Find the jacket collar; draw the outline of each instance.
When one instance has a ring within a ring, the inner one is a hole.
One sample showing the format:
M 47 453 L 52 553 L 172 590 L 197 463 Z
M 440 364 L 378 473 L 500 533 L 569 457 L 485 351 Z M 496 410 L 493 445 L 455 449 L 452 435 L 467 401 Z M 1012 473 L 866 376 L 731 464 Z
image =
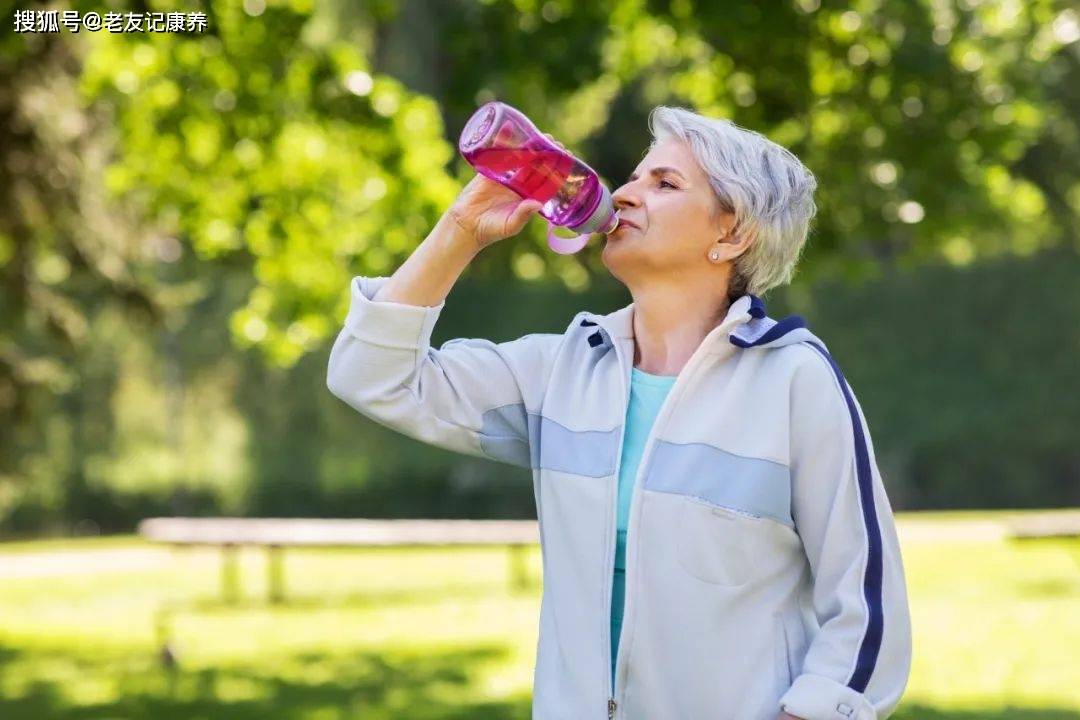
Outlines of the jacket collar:
M 755 295 L 747 293 L 731 304 L 723 321 L 708 333 L 703 343 L 707 345 L 706 351 L 710 353 L 724 352 L 730 349 L 729 343 L 719 341 L 736 337 L 732 334 L 749 321 L 766 319 L 765 303 Z M 578 323 L 584 326 L 597 325 L 613 340 L 629 340 L 634 337 L 633 324 L 634 302 L 607 315 L 598 315 L 586 312 Z M 730 344 L 738 344 L 732 339 Z

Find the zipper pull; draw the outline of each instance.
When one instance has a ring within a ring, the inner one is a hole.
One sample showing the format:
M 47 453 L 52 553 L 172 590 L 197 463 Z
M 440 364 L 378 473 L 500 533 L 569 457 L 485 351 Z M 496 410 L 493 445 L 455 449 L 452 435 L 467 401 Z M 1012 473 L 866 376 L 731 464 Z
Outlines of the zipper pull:
M 613 698 L 609 698 L 608 703 L 608 716 L 609 720 L 613 720 L 615 714 L 616 708 L 616 702 Z

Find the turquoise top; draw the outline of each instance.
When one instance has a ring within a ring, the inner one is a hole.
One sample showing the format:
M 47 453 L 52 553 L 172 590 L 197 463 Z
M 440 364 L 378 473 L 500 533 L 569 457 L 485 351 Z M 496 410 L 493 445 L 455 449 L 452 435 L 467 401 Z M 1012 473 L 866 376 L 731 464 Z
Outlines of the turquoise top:
M 625 561 L 627 532 L 631 502 L 634 490 L 634 482 L 648 436 L 658 413 L 676 379 L 676 376 L 662 376 L 649 374 L 632 367 L 630 397 L 625 426 L 625 433 L 618 482 L 616 547 L 611 608 L 611 655 L 613 684 L 620 632 L 622 625 L 625 590 Z

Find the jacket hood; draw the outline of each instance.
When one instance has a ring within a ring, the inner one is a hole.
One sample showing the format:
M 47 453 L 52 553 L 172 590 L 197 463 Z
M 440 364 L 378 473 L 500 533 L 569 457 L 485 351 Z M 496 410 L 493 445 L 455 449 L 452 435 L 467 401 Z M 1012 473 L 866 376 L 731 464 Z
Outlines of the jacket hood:
M 747 305 L 745 312 L 747 319 L 736 326 L 729 335 L 729 340 L 732 344 L 742 348 L 758 347 L 767 348 L 776 348 L 811 340 L 821 342 L 809 329 L 805 320 L 800 315 L 791 315 L 779 320 L 768 317 L 764 303 L 757 295 L 748 294 L 739 299 L 736 304 L 746 301 Z
M 725 337 L 730 344 L 740 348 L 776 348 L 807 341 L 812 341 L 824 345 L 808 328 L 806 322 L 801 316 L 793 315 L 778 320 L 768 317 L 764 301 L 756 295 L 747 294 L 732 303 L 724 320 L 708 334 L 703 342 L 709 352 L 715 353 L 725 351 L 722 342 Z M 633 324 L 634 302 L 625 307 L 605 315 L 597 315 L 587 312 L 579 315 L 582 326 L 598 325 L 611 339 L 630 339 L 634 337 Z M 602 342 L 602 338 L 594 335 L 596 343 Z

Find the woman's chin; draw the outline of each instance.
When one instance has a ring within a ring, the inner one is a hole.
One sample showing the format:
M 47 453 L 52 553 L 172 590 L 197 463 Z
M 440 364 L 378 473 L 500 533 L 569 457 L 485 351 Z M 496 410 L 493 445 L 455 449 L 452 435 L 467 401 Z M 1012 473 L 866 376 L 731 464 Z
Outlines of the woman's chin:
M 626 244 L 630 237 L 630 233 L 623 231 L 617 231 L 605 236 L 605 248 L 610 247 L 618 247 Z
M 619 245 L 619 241 L 614 239 L 608 235 L 603 246 L 602 245 L 601 253 L 602 257 L 608 256 L 614 252 Z
M 635 245 L 633 233 L 626 231 L 618 231 L 606 236 L 606 240 L 604 246 L 605 251 L 621 251 L 629 248 Z
M 618 271 L 620 267 L 625 267 L 634 263 L 632 259 L 635 254 L 635 244 L 629 241 L 628 234 L 622 233 L 620 238 L 609 234 L 601 251 L 601 260 L 611 273 L 618 278 Z

